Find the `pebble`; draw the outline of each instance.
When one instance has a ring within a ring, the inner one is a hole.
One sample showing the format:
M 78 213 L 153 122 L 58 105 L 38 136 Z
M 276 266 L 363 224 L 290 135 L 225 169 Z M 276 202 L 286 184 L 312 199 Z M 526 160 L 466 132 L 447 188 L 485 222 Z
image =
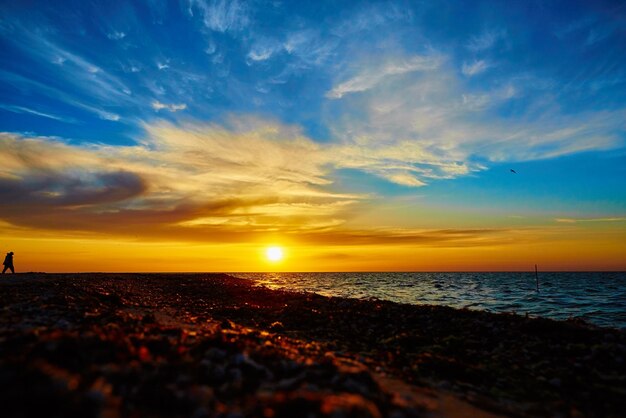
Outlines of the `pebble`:
M 561 386 L 561 379 L 557 378 L 553 378 L 549 380 L 550 385 L 554 386 L 555 387 L 560 388 Z

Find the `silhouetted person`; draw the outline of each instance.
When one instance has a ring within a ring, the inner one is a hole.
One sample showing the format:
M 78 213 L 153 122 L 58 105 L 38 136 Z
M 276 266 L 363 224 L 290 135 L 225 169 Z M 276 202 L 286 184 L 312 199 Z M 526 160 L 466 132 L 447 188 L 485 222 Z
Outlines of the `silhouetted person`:
M 13 264 L 13 252 L 8 252 L 5 258 L 3 263 L 4 267 L 2 274 L 4 274 L 8 268 L 9 269 L 10 269 L 12 273 L 16 273 L 15 272 Z

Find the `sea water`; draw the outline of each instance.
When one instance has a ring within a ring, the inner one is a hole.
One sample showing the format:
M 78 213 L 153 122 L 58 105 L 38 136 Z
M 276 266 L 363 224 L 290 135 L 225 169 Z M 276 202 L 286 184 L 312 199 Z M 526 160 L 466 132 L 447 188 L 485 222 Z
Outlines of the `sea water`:
M 511 312 L 558 319 L 580 318 L 596 325 L 626 329 L 626 272 L 539 272 L 539 293 L 536 289 L 535 273 L 401 273 L 234 273 L 238 277 L 252 279 L 259 285 L 275 289 L 312 292 L 328 296 L 335 296 L 371 299 L 375 298 L 410 304 L 429 304 L 482 310 L 494 312 Z

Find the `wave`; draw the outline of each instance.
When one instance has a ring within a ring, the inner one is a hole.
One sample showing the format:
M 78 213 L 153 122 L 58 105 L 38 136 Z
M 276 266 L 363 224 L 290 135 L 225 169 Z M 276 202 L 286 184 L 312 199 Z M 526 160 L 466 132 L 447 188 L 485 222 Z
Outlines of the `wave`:
M 498 312 L 513 312 L 556 319 L 581 318 L 596 325 L 622 328 L 626 328 L 626 273 L 604 272 L 564 273 L 544 273 L 540 275 L 540 292 L 536 290 L 534 273 L 236 273 L 238 277 L 253 279 L 258 285 L 289 290 L 313 292 L 328 296 L 380 299 L 403 303 L 444 305 L 459 308 L 477 309 Z

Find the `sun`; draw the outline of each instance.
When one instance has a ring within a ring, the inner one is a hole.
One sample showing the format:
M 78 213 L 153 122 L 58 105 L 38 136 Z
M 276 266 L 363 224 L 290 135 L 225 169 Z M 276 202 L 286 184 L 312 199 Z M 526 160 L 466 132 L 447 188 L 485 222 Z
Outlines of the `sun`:
M 266 250 L 266 258 L 271 262 L 278 262 L 282 260 L 284 256 L 283 250 L 281 247 L 275 246 L 271 246 L 273 247 L 268 247 Z

